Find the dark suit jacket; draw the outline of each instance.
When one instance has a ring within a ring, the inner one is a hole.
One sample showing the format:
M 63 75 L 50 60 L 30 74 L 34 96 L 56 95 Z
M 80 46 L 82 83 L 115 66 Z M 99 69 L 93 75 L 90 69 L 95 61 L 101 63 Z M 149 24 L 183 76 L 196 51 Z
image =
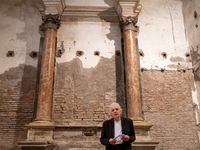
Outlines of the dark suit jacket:
M 114 120 L 113 118 L 109 120 L 106 120 L 103 124 L 103 125 L 100 141 L 102 144 L 106 146 L 106 150 L 110 150 L 114 149 L 114 146 L 109 143 L 109 139 L 112 138 L 114 138 Z M 135 133 L 134 129 L 133 122 L 131 119 L 127 118 L 125 118 L 121 117 L 122 130 L 122 134 L 129 135 L 130 139 L 130 140 L 126 142 L 124 140 L 123 146 L 124 144 L 124 150 L 129 150 L 129 149 L 131 150 L 131 142 L 135 141 L 136 137 L 135 139 Z

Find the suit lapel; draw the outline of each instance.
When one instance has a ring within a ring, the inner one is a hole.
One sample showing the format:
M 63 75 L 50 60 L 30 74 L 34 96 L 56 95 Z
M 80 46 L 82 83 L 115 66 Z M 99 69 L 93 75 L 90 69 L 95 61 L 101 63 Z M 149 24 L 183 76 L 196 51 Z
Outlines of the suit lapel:
M 110 128 L 111 132 L 111 137 L 115 138 L 114 137 L 114 119 L 111 119 L 111 130 Z
M 125 124 L 124 119 L 125 118 L 121 117 L 121 122 L 122 130 L 122 134 L 125 134 Z

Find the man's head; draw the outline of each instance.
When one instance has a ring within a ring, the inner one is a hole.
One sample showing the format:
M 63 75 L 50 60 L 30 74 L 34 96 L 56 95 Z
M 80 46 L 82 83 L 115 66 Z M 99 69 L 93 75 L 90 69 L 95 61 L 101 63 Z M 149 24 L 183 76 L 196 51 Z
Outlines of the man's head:
M 115 102 L 111 104 L 110 107 L 110 113 L 112 117 L 113 117 L 115 121 L 119 121 L 121 118 L 122 111 L 121 107 L 117 102 L 116 104 Z

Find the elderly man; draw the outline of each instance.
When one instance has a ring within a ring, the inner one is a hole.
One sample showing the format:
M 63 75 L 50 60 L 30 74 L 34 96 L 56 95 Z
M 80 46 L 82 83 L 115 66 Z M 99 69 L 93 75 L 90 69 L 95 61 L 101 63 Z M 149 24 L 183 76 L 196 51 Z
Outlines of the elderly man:
M 103 123 L 103 126 L 100 141 L 102 144 L 106 146 L 106 150 L 131 150 L 131 142 L 135 141 L 135 133 L 133 123 L 134 122 L 130 119 L 121 117 L 122 111 L 122 110 L 119 104 L 117 103 L 112 103 L 110 106 L 110 111 L 112 118 L 113 119 L 107 120 Z

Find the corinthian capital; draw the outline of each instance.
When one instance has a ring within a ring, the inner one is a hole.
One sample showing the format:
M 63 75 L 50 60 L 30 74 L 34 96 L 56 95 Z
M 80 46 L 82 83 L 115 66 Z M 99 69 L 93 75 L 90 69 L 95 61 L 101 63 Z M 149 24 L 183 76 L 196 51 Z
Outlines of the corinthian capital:
M 138 22 L 138 17 L 134 17 L 128 16 L 130 17 L 121 17 L 120 19 L 123 30 L 125 30 L 130 29 L 136 31 L 134 32 L 138 32 L 138 26 L 136 26 L 137 20 Z
M 44 23 L 42 24 L 41 29 L 43 31 L 47 29 L 48 28 L 52 28 L 56 30 L 59 28 L 60 24 L 60 19 L 59 15 L 54 15 L 48 14 L 50 15 L 46 15 L 42 16 L 42 19 Z

